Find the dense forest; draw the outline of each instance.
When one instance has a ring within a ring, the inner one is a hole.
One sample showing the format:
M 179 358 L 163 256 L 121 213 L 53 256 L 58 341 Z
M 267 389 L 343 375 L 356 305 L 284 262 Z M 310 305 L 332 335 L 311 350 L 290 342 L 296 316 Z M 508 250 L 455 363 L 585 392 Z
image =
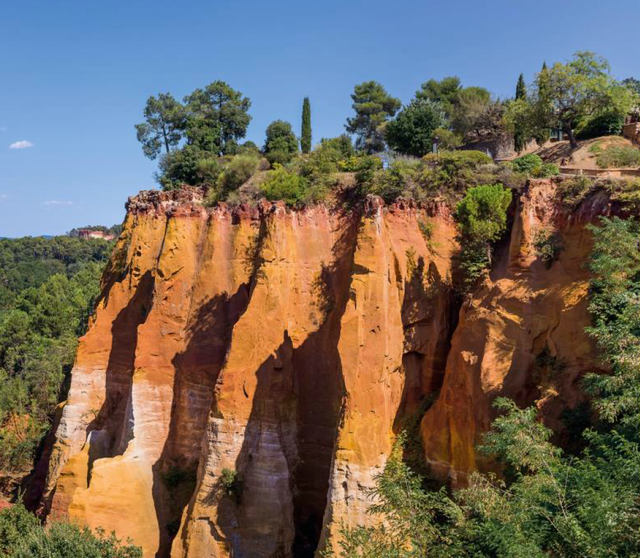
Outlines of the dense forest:
M 49 428 L 66 379 L 73 363 L 78 337 L 84 333 L 98 293 L 100 276 L 112 249 L 112 243 L 101 240 L 85 240 L 64 236 L 49 238 L 0 239 L 0 470 L 5 475 L 15 475 L 18 479 L 31 469 L 38 446 Z

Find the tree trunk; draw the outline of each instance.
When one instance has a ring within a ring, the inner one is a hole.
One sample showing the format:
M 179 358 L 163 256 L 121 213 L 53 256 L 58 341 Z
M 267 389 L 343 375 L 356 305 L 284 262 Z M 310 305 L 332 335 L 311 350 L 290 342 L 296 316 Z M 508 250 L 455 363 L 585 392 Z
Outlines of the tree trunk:
M 168 153 L 170 152 L 170 148 L 168 139 L 168 135 L 165 127 L 163 127 L 163 137 L 165 145 L 166 153 Z
M 570 123 L 569 124 L 564 126 L 564 132 L 566 133 L 570 143 L 570 145 L 572 149 L 576 149 L 578 148 L 578 144 L 573 133 L 572 127 Z

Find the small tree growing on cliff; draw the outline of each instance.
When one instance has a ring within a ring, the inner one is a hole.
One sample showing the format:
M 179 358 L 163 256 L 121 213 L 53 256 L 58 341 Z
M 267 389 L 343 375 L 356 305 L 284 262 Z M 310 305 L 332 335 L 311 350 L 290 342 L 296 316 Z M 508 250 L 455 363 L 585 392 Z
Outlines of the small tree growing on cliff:
M 512 200 L 512 192 L 499 184 L 492 185 L 482 185 L 469 189 L 465 197 L 457 206 L 455 215 L 459 228 L 459 240 L 461 245 L 460 262 L 460 267 L 464 274 L 464 290 L 471 288 L 491 263 L 491 243 L 497 240 L 506 229 L 507 215 L 507 210 Z

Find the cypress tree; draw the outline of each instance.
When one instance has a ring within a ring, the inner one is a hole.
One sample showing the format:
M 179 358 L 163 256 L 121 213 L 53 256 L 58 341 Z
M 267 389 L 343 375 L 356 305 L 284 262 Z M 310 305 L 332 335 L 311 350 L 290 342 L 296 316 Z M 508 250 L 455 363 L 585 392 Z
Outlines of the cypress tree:
M 538 94 L 536 116 L 537 122 L 535 136 L 536 142 L 541 145 L 548 141 L 550 136 L 549 130 L 550 108 L 549 91 L 548 93 L 549 77 L 546 62 L 544 62 L 541 71 L 538 75 L 537 84 L 538 82 Z
M 312 143 L 311 117 L 310 108 L 310 102 L 308 97 L 305 97 L 303 103 L 302 115 L 301 144 L 301 151 L 304 153 L 309 153 L 311 149 Z
M 516 128 L 514 134 L 514 146 L 517 153 L 521 153 L 524 149 L 526 145 L 526 134 L 523 126 L 521 123 L 516 125 Z M 515 100 L 526 100 L 526 87 L 523 74 L 521 73 L 518 80 L 516 89 Z

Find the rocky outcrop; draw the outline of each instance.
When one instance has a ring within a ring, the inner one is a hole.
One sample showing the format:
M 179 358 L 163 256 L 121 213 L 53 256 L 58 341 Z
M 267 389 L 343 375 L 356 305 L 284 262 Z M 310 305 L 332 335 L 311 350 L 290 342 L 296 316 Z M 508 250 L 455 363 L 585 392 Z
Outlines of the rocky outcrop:
M 452 264 L 457 249 L 454 223 L 445 205 L 420 208 L 406 202 L 387 207 L 374 197 L 359 211 L 340 212 L 320 206 L 297 211 L 266 202 L 256 207 L 204 207 L 200 190 L 143 193 L 129 201 L 124 229 L 103 280 L 102 297 L 88 333 L 81 339 L 69 393 L 56 434 L 43 500 L 44 512 L 103 527 L 144 547 L 145 556 L 192 558 L 203 556 L 304 557 L 336 543 L 341 525 L 366 523 L 374 477 L 382 470 L 402 421 L 420 410 L 425 398 L 436 399 L 419 428 L 432 473 L 458 481 L 479 465 L 473 447 L 492 420 L 491 400 L 502 393 L 525 403 L 536 401 L 547 420 L 561 432 L 560 409 L 575 406 L 580 397 L 577 379 L 595 364 L 594 349 L 582 331 L 587 322 L 585 261 L 591 242 L 585 223 L 607 208 L 594 206 L 570 218 L 556 208 L 554 183 L 543 181 L 532 185 L 517 204 L 507 245 L 498 252 L 490 280 L 461 306 L 452 289 Z M 564 244 L 559 259 L 549 267 L 534 254 L 533 238 L 542 225 L 560 231 Z
M 590 322 L 587 308 L 588 270 L 586 266 L 592 246 L 592 236 L 587 226 L 611 210 L 607 196 L 595 196 L 575 211 L 564 210 L 557 197 L 556 184 L 548 179 L 531 182 L 518 201 L 511 229 L 504 245 L 499 247 L 489 278 L 463 305 L 458 326 L 453 336 L 441 393 L 434 405 L 426 413 L 421 424 L 421 434 L 426 460 L 435 476 L 455 484 L 464 483 L 469 473 L 480 468 L 491 468 L 491 464 L 478 458 L 475 448 L 495 417 L 491 404 L 497 396 L 511 397 L 521 406 L 536 404 L 546 424 L 562 437 L 567 431 L 562 420 L 563 412 L 577 412 L 584 396 L 579 383 L 584 373 L 598 371 L 599 365 L 595 345 L 584 331 Z M 545 238 L 557 244 L 557 259 L 544 262 L 535 246 Z
M 386 208 L 373 199 L 362 212 L 332 212 L 321 206 L 293 213 L 280 204 L 264 204 L 257 208 L 203 208 L 197 189 L 174 193 L 144 193 L 130 201 L 124 230 L 103 281 L 103 294 L 92 325 L 81 343 L 50 463 L 44 503 L 51 516 L 63 515 L 114 531 L 144 547 L 146 556 L 264 556 L 311 555 L 334 538 L 341 522 L 361 522 L 369 504 L 367 492 L 389 453 L 399 415 L 413 410 L 422 396 L 440 386 L 453 320 L 450 261 L 455 248 L 453 223 L 444 206 L 423 210 L 408 205 Z M 225 486 L 222 479 L 235 479 L 234 486 Z

